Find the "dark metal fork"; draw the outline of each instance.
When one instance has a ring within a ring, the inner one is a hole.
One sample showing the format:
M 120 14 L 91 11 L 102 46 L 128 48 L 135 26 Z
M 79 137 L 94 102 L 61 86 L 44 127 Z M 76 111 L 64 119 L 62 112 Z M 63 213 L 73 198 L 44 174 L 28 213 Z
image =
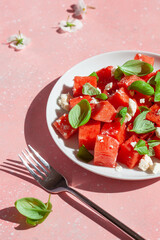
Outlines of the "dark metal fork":
M 66 179 L 60 174 L 45 160 L 29 145 L 28 146 L 30 150 L 26 149 L 25 149 L 20 156 L 20 154 L 18 155 L 22 162 L 26 167 L 30 173 L 35 179 L 47 192 L 54 193 L 67 192 L 71 193 L 98 213 L 107 219 L 126 233 L 131 237 L 134 239 L 139 240 L 145 240 L 145 239 L 117 219 L 107 212 L 90 200 L 75 190 L 69 187 Z

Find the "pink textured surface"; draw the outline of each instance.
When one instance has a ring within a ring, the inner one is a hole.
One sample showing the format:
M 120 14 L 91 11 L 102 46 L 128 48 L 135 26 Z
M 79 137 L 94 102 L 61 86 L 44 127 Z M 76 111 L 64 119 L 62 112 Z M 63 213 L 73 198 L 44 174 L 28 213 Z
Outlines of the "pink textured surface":
M 24 223 L 24 218 L 20 216 L 14 207 L 14 202 L 19 198 L 32 196 L 47 202 L 48 194 L 38 187 L 18 159 L 17 154 L 29 143 L 34 147 L 58 170 L 65 175 L 71 185 L 139 233 L 146 239 L 160 239 L 160 198 L 158 194 L 160 186 L 159 179 L 138 182 L 120 181 L 106 178 L 90 173 L 76 165 L 64 156 L 53 142 L 46 126 L 45 109 L 48 96 L 57 79 L 67 70 L 80 61 L 94 55 L 109 51 L 133 49 L 149 51 L 159 53 L 159 45 L 160 33 L 159 29 L 160 11 L 160 0 L 149 1 L 143 0 L 117 0 L 113 1 L 105 0 L 86 0 L 88 5 L 95 6 L 97 10 L 89 10 L 83 21 L 84 25 L 82 29 L 75 33 L 60 34 L 56 32 L 57 23 L 68 16 L 67 10 L 76 2 L 69 0 L 54 1 L 50 0 L 21 0 L 17 1 L 1 0 L 0 5 L 0 31 L 1 39 L 0 50 L 1 54 L 0 63 L 0 79 L 1 83 L 0 90 L 0 119 L 1 123 L 0 158 L 1 182 L 0 209 L 0 239 L 10 240 L 31 239 L 37 240 L 51 239 L 62 240 L 78 239 L 89 240 L 108 239 L 112 240 L 119 239 L 130 239 L 126 235 L 108 222 L 96 215 L 73 197 L 67 194 L 52 195 L 51 201 L 53 205 L 53 211 L 44 223 L 34 228 L 27 227 Z M 31 38 L 31 45 L 21 52 L 16 52 L 4 44 L 7 38 L 11 35 L 18 32 L 20 29 L 27 37 Z

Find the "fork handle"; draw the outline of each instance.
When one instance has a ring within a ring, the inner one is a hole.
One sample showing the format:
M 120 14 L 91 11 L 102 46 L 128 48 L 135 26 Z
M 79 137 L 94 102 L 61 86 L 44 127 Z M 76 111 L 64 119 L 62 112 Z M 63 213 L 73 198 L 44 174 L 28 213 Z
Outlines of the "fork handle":
M 69 187 L 67 187 L 66 191 L 72 194 L 78 198 L 80 200 L 86 204 L 98 213 L 100 214 L 111 222 L 122 230 L 134 239 L 137 240 L 145 240 L 145 239 L 128 227 L 117 219 L 107 212 L 93 202 L 83 195 L 75 190 Z

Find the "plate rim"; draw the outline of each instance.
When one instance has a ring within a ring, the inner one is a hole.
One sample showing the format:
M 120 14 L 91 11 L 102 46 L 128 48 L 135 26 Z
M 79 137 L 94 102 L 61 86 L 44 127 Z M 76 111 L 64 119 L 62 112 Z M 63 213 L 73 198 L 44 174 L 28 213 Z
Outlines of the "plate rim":
M 119 180 L 129 180 L 134 181 L 147 180 L 156 178 L 160 177 L 160 174 L 150 174 L 136 178 L 132 177 L 126 177 L 122 175 L 118 176 L 118 172 L 113 176 L 110 174 L 104 175 L 106 174 L 96 172 L 92 169 L 88 169 L 88 164 L 84 163 L 77 159 L 78 160 L 74 160 L 66 154 L 65 149 L 56 141 L 55 140 L 50 130 L 51 127 L 49 122 L 48 119 L 49 118 L 48 115 L 50 103 L 52 96 L 55 87 L 60 84 L 60 83 L 66 75 L 70 73 L 73 69 L 74 68 L 79 67 L 77 66 L 81 64 L 86 62 L 84 61 L 88 61 L 98 57 L 102 57 L 105 55 L 125 53 L 140 53 L 146 55 L 150 55 L 158 57 L 160 57 L 160 54 L 155 53 L 153 52 L 137 50 L 119 50 L 115 51 L 111 51 L 95 55 L 83 60 L 78 63 L 74 65 L 63 74 L 58 80 L 52 88 L 50 92 L 47 100 L 46 109 L 46 120 L 48 129 L 53 141 L 55 142 L 58 147 L 70 160 L 86 170 L 87 170 L 95 174 L 106 177 Z M 94 166 L 93 164 L 94 167 L 99 168 L 103 168 L 105 167 L 98 166 Z M 134 169 L 131 169 L 132 170 L 134 171 Z M 129 170 L 131 170 L 130 169 L 126 169 Z

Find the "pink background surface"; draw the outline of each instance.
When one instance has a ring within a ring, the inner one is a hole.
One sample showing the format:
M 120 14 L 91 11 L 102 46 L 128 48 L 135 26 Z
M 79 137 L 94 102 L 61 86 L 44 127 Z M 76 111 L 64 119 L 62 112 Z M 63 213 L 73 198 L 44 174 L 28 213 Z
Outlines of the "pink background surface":
M 45 110 L 47 99 L 51 90 L 58 78 L 74 65 L 87 58 L 101 53 L 118 50 L 142 50 L 160 53 L 160 33 L 159 29 L 160 15 L 160 0 L 147 0 L 116 0 L 112 1 L 106 0 L 87 0 L 87 4 L 96 7 L 96 10 L 89 10 L 83 22 L 83 28 L 75 33 L 58 34 L 56 28 L 59 21 L 67 18 L 69 7 L 77 2 L 66 0 L 53 1 L 49 0 L 22 0 L 16 1 L 0 0 L 0 34 L 1 38 L 0 51 L 0 116 L 1 126 L 0 131 L 1 135 L 0 146 L 0 171 L 1 176 L 0 189 L 0 239 L 25 240 L 31 239 L 36 240 L 54 239 L 59 240 L 63 239 L 67 240 L 90 239 L 94 240 L 103 239 L 131 239 L 111 224 L 95 214 L 69 194 L 52 195 L 51 200 L 53 207 L 53 211 L 42 225 L 32 228 L 27 227 L 23 218 L 14 207 L 14 203 L 17 199 L 25 197 L 34 197 L 46 202 L 48 198 L 48 193 L 38 187 L 18 158 L 17 154 L 26 147 L 26 143 L 30 143 L 58 170 L 68 179 L 70 185 L 82 193 L 147 239 L 160 239 L 160 198 L 159 194 L 160 184 L 158 179 L 143 181 L 123 181 L 110 179 L 96 175 L 85 170 L 76 165 L 61 152 L 55 144 L 48 131 L 45 116 Z M 21 52 L 16 52 L 4 44 L 9 36 L 18 32 L 19 30 L 32 40 L 31 45 Z

